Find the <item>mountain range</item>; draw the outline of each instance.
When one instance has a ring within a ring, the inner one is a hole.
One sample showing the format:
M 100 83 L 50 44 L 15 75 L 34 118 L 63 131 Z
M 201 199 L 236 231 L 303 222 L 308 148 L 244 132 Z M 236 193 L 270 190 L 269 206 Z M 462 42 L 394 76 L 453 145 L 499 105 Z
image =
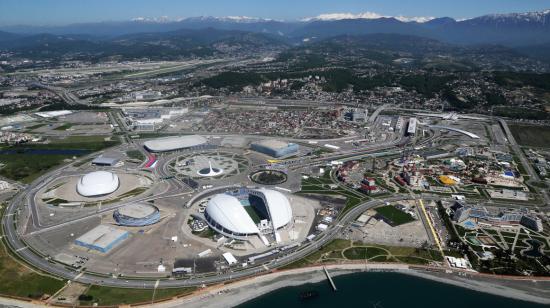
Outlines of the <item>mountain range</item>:
M 203 29 L 184 29 L 162 32 L 134 33 L 112 37 L 99 37 L 86 34 L 51 34 L 47 33 L 28 35 L 19 35 L 0 31 L 0 49 L 8 50 L 21 56 L 33 59 L 46 58 L 51 59 L 57 59 L 70 54 L 72 58 L 103 59 L 115 56 L 124 59 L 146 58 L 161 60 L 173 59 L 179 57 L 225 55 L 238 55 L 242 52 L 250 52 L 259 51 L 267 48 L 274 50 L 279 47 L 286 47 L 287 43 L 278 38 L 268 34 L 235 30 L 223 30 L 211 28 Z
M 435 18 L 423 18 L 381 17 L 377 15 L 364 15 L 330 14 L 298 21 L 283 21 L 246 17 L 194 17 L 177 20 L 135 18 L 130 21 L 86 23 L 47 27 L 35 26 L 4 26 L 1 31 L 22 35 L 28 35 L 46 33 L 60 35 L 84 34 L 99 37 L 111 37 L 135 33 L 149 33 L 173 31 L 181 29 L 201 29 L 210 28 L 222 30 L 234 30 L 278 35 L 287 39 L 299 40 L 307 38 L 323 38 L 339 35 L 356 35 L 376 33 L 388 33 L 414 35 L 437 39 L 448 43 L 469 44 L 499 44 L 512 47 L 550 43 L 550 10 L 536 12 L 486 15 L 464 20 L 455 20 L 449 17 Z M 4 40 L 5 34 L 0 34 L 0 41 Z
M 487 15 L 465 20 L 456 20 L 448 17 L 436 18 L 417 17 L 413 18 L 382 16 L 374 14 L 329 14 L 297 21 L 283 21 L 236 16 L 219 18 L 213 17 L 195 17 L 176 20 L 136 18 L 132 21 L 84 23 L 53 27 L 27 26 L 7 26 L 0 29 L 0 49 L 15 51 L 27 56 L 57 56 L 67 53 L 96 53 L 102 57 L 121 54 L 130 57 L 137 55 L 155 56 L 160 53 L 160 57 L 179 55 L 210 55 L 222 50 L 224 53 L 237 51 L 241 48 L 266 48 L 284 45 L 299 45 L 305 42 L 316 42 L 330 37 L 378 34 L 395 34 L 419 37 L 437 40 L 444 43 L 458 45 L 499 45 L 513 49 L 530 56 L 550 62 L 550 9 L 538 12 Z

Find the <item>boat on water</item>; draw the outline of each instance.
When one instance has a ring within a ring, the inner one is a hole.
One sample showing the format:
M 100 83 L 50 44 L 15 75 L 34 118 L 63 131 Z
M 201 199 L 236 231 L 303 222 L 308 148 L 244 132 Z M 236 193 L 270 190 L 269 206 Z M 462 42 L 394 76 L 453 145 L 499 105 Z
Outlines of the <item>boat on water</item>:
M 319 292 L 318 292 L 314 290 L 308 290 L 310 291 L 305 291 L 300 293 L 299 296 L 300 300 L 307 300 L 315 298 L 319 296 Z

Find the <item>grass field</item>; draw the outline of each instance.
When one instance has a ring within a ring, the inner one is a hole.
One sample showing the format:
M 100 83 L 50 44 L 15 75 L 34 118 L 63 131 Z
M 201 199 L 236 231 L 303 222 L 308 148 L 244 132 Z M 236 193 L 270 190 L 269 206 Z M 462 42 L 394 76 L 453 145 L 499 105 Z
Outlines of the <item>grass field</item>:
M 440 253 L 436 250 L 408 247 L 389 246 L 356 242 L 351 242 L 347 240 L 338 239 L 331 242 L 323 247 L 318 251 L 304 258 L 282 268 L 289 269 L 330 262 L 338 262 L 352 260 L 367 260 L 371 262 L 400 262 L 410 264 L 427 264 L 434 261 L 442 262 L 443 258 Z
M 316 178 L 311 177 L 306 179 L 302 180 L 301 190 L 300 193 L 306 194 L 311 193 L 315 194 L 334 195 L 338 195 L 342 196 L 346 198 L 346 202 L 344 207 L 340 214 L 341 215 L 359 204 L 368 198 L 365 195 L 357 191 L 352 191 L 339 187 L 330 189 L 330 185 L 334 183 L 330 177 L 330 172 L 326 172 L 322 177 Z
M 364 259 L 369 259 L 374 257 L 383 255 L 387 255 L 387 254 L 386 250 L 376 247 L 354 247 L 349 249 L 348 249 L 343 253 L 346 258 L 351 260 Z
M 200 232 L 193 232 L 193 234 L 199 236 L 199 237 L 208 238 L 212 238 L 217 234 L 218 234 L 217 232 L 213 230 L 209 227 L 205 230 Z
M 31 126 L 25 127 L 25 129 L 30 131 L 31 130 L 32 130 L 42 127 L 46 125 L 45 123 L 39 123 L 41 124 L 36 124 Z
M 34 298 L 39 298 L 46 294 L 52 295 L 64 286 L 64 281 L 41 275 L 31 270 L 17 262 L 8 255 L 7 249 L 5 246 L 4 240 L 2 240 L 0 246 L 0 295 Z
M 14 154 L 2 154 L 0 160 L 5 166 L 0 169 L 0 175 L 4 176 L 13 180 L 20 181 L 24 183 L 29 183 L 48 170 L 61 164 L 66 159 L 72 157 L 68 155 L 42 155 L 38 157 L 36 155 Z
M 347 240 L 336 239 L 327 244 L 317 251 L 306 257 L 283 267 L 280 269 L 291 269 L 303 267 L 309 265 L 316 264 L 318 260 L 322 257 L 322 255 L 330 253 L 334 251 L 339 251 L 349 247 L 351 242 Z
M 127 156 L 131 159 L 142 160 L 146 159 L 145 158 L 142 152 L 137 150 L 128 150 L 130 151 L 126 151 Z
M 383 216 L 387 219 L 393 222 L 393 225 L 397 226 L 398 225 L 404 224 L 415 220 L 414 219 L 411 215 L 402 211 L 393 206 L 389 205 L 387 206 L 380 207 L 375 209 L 377 213 Z
M 349 196 L 346 200 L 346 202 L 344 208 L 341 212 L 340 215 L 342 215 L 354 207 L 360 204 L 363 200 L 358 198 Z
M 546 148 L 550 147 L 550 127 L 546 126 L 519 125 L 511 124 L 513 125 L 509 125 L 511 131 L 518 144 L 523 146 L 542 147 Z
M 49 170 L 63 163 L 65 159 L 71 159 L 75 156 L 79 156 L 90 152 L 94 152 L 112 146 L 119 144 L 119 141 L 106 141 L 104 136 L 73 136 L 62 139 L 55 139 L 47 144 L 27 144 L 19 146 L 5 148 L 5 150 L 16 150 L 16 153 L 4 154 L 0 155 L 0 163 L 5 164 L 0 170 L 0 175 L 18 181 L 29 183 Z M 64 154 L 58 153 L 34 155 L 21 153 L 25 150 L 85 150 L 80 154 Z M 18 150 L 22 150 L 20 154 Z
M 52 140 L 51 143 L 42 145 L 36 145 L 36 147 L 50 149 L 83 149 L 91 151 L 98 151 L 108 147 L 114 146 L 120 144 L 119 140 L 110 136 L 99 135 L 97 136 L 70 136 L 65 138 Z M 106 138 L 111 138 L 107 140 Z
M 68 123 L 64 123 L 64 124 L 55 128 L 54 130 L 58 130 L 63 131 L 70 129 L 72 126 L 72 124 Z
M 244 208 L 253 221 L 253 222 L 257 224 L 260 223 L 261 219 L 256 211 L 253 207 L 254 206 L 244 206 Z
M 191 293 L 197 289 L 195 288 L 163 289 L 160 289 L 155 291 L 148 289 L 136 289 L 116 288 L 96 286 L 91 286 L 85 294 L 92 297 L 91 301 L 81 302 L 81 305 L 87 305 L 96 303 L 100 306 L 118 305 L 151 302 L 153 299 L 153 291 L 155 296 L 153 300 L 158 300 L 170 298 Z

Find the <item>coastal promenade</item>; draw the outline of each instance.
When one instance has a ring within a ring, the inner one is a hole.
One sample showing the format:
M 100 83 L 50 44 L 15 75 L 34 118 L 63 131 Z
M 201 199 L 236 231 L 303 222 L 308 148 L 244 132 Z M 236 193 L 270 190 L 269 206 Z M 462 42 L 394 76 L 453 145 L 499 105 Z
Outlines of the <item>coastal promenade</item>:
M 163 308 L 184 306 L 188 307 L 224 307 L 237 305 L 282 287 L 295 286 L 307 283 L 315 283 L 327 279 L 323 270 L 324 266 L 334 276 L 360 272 L 395 272 L 419 277 L 487 293 L 544 304 L 550 304 L 550 277 L 527 277 L 484 274 L 473 271 L 458 270 L 439 267 L 410 265 L 397 263 L 367 263 L 363 261 L 343 264 L 326 264 L 286 270 L 274 270 L 270 273 L 233 282 L 229 284 L 221 284 L 202 289 L 189 296 L 157 303 L 153 306 Z M 521 283 L 527 287 L 532 286 L 532 288 L 517 288 Z

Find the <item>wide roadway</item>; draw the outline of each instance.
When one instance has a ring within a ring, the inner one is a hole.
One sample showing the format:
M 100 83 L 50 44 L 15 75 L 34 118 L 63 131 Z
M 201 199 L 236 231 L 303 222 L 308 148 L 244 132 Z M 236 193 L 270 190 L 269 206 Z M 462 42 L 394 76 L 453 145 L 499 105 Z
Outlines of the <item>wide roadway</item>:
M 329 228 L 310 242 L 306 242 L 296 250 L 280 255 L 275 259 L 264 263 L 254 265 L 237 271 L 207 276 L 184 279 L 176 279 L 170 278 L 160 279 L 134 278 L 103 276 L 78 271 L 59 263 L 52 261 L 46 256 L 41 255 L 25 244 L 17 232 L 15 219 L 18 207 L 24 199 L 27 193 L 32 192 L 35 186 L 31 186 L 12 200 L 2 219 L 4 231 L 8 244 L 16 254 L 30 264 L 45 272 L 65 279 L 82 283 L 116 287 L 141 288 L 161 288 L 195 286 L 218 283 L 257 275 L 294 262 L 316 251 L 335 238 L 360 214 L 369 209 L 386 203 L 409 199 L 409 195 L 397 195 L 381 200 L 373 200 L 362 203 L 343 215 Z M 368 150 L 370 151 L 396 147 L 398 140 Z M 40 183 L 51 176 L 51 174 L 42 177 L 34 183 Z M 342 153 L 330 155 L 332 159 L 341 157 Z M 364 148 L 362 152 L 352 154 L 365 154 Z M 32 205 L 30 210 L 35 210 Z M 32 213 L 33 217 L 37 213 Z M 64 169 L 60 168 L 58 172 Z
M 363 212 L 369 209 L 383 204 L 387 202 L 394 202 L 411 198 L 407 195 L 396 195 L 382 200 L 372 200 L 358 205 L 342 216 L 328 229 L 310 242 L 303 245 L 296 250 L 292 252 L 265 263 L 258 264 L 241 270 L 212 276 L 198 277 L 186 279 L 132 279 L 97 276 L 89 273 L 76 271 L 58 263 L 51 261 L 35 252 L 22 241 L 17 233 L 15 220 L 19 198 L 15 198 L 13 202 L 9 205 L 2 220 L 6 240 L 10 247 L 20 257 L 30 264 L 43 271 L 65 279 L 82 283 L 116 287 L 139 288 L 163 288 L 195 286 L 218 283 L 257 275 L 288 264 L 303 258 L 316 251 L 335 238 L 354 220 Z

